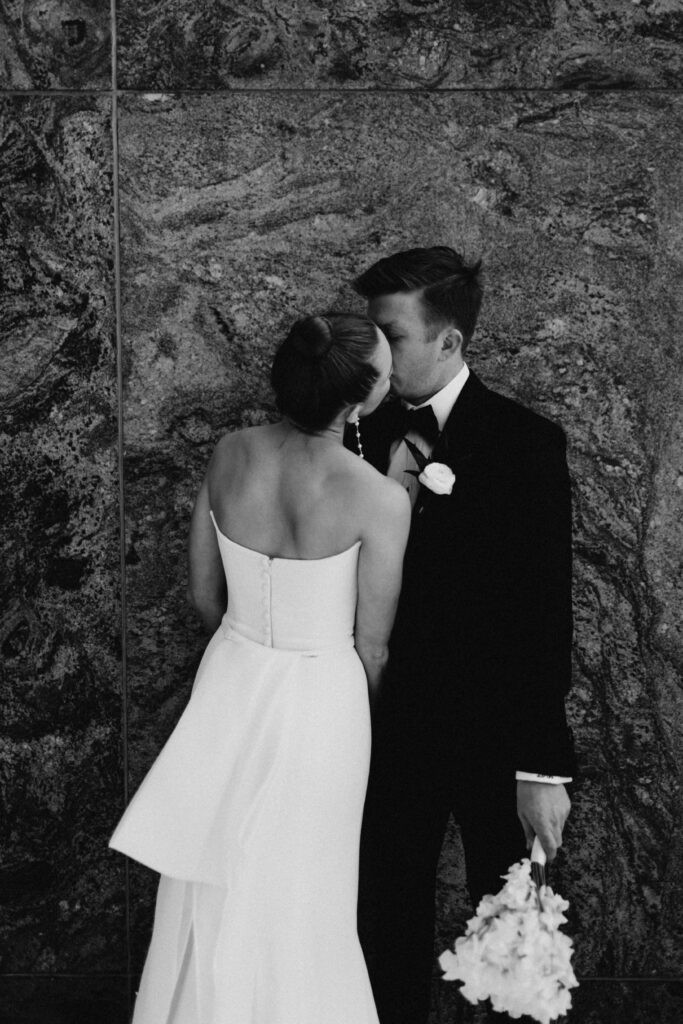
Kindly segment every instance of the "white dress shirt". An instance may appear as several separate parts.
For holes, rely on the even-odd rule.
[[[410,410],[431,405],[437,420],[439,431],[442,431],[460,393],[470,374],[468,366],[464,363],[462,369],[439,391],[427,401],[418,406],[405,403]],[[416,464],[410,451],[404,440],[400,439],[394,442],[390,450],[390,459],[387,475],[402,483],[408,491],[413,507],[420,487],[416,477],[405,471],[417,469]],[[410,430],[406,436],[428,458],[431,454],[432,446],[419,435]]]
[[[428,400],[418,407],[405,403],[410,409],[431,405],[438,423],[439,431],[442,431],[470,374],[467,364],[463,364],[462,368],[444,387]],[[388,471],[387,475],[403,484],[408,491],[413,507],[420,487],[417,477],[406,471],[417,469],[414,458],[404,440],[400,439],[391,446]],[[516,781],[532,781],[559,785],[572,781],[571,777],[551,776],[528,772],[516,771]],[[431,456],[432,447],[421,436],[409,431],[406,437],[427,457]]]

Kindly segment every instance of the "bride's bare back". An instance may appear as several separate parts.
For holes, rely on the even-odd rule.
[[[337,554],[364,538],[381,502],[395,491],[393,485],[337,442],[306,434],[285,423],[255,428],[226,436],[220,443],[212,460],[208,475],[208,498],[219,528],[235,542],[273,557],[311,559]]]
[[[190,574],[189,597],[210,629],[216,629],[226,608],[225,581],[215,532],[209,512],[213,512],[218,529],[236,543],[274,558],[315,559],[337,555],[360,541],[355,639],[374,699],[386,658],[388,639],[397,604],[410,519],[410,504],[405,490],[344,448],[338,438],[308,435],[284,421],[276,425],[254,428],[224,437],[216,449],[195,504],[190,535]]]

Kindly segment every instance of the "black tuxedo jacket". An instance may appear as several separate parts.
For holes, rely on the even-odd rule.
[[[457,476],[451,496],[438,495],[421,486],[413,513],[398,611],[390,643],[390,659],[379,709],[380,717],[392,723],[403,751],[454,760],[476,771],[487,771],[493,763],[502,771],[522,770],[555,775],[573,775],[576,767],[563,702],[571,680],[571,506],[565,435],[560,427],[487,387],[471,372],[430,458],[449,465]],[[388,413],[385,405],[360,423],[365,458],[386,474],[392,437],[387,433]]]

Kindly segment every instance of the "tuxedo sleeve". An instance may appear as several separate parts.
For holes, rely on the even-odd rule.
[[[519,702],[515,711],[515,766],[520,772],[567,777],[576,774],[572,736],[566,720],[565,698],[571,684],[572,609],[571,598],[572,566],[571,541],[571,489],[566,457],[566,439],[560,428],[549,424],[547,431],[526,445],[516,483],[516,500],[511,503],[518,517],[512,538],[519,556],[519,597],[524,613],[519,622]]]
[[[516,771],[516,781],[528,781],[556,785],[567,784],[573,781],[571,777],[543,775],[535,773]]]

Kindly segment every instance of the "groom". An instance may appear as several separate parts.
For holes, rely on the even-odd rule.
[[[368,301],[368,314],[386,334],[393,351],[392,400],[361,423],[363,450],[369,462],[407,486],[413,503],[413,518],[387,672],[376,716],[373,757],[362,844],[364,886],[374,907],[374,935],[366,938],[369,967],[381,1024],[426,1024],[434,960],[435,870],[451,812],[461,832],[472,903],[502,887],[501,875],[525,854],[535,834],[553,859],[570,806],[565,787],[575,767],[563,700],[570,685],[571,609],[571,508],[564,432],[557,425],[486,387],[464,361],[482,303],[477,264],[469,267],[454,249],[439,246],[402,251],[377,262],[355,280],[356,291]],[[445,467],[428,471],[422,483],[416,478],[426,459]]]

